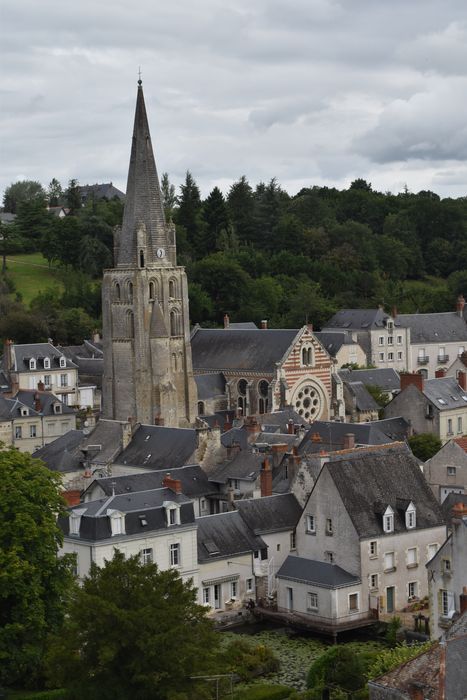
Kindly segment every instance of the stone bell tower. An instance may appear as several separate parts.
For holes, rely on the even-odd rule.
[[[104,354],[103,417],[126,421],[130,416],[142,423],[180,427],[192,425],[196,419],[197,400],[196,385],[193,377],[189,322],[188,286],[184,267],[177,266],[175,225],[166,223],[148,123],[141,80],[139,82],[122,228],[116,231],[114,241],[114,268],[104,271],[102,293]]]

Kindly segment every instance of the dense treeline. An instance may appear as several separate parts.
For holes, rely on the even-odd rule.
[[[363,179],[355,180],[347,190],[324,187],[305,188],[292,197],[275,180],[252,187],[244,175],[231,186],[225,197],[216,186],[203,201],[194,177],[188,172],[178,195],[165,173],[161,181],[166,216],[176,222],[179,262],[186,265],[190,284],[191,317],[193,322],[218,324],[226,312],[235,320],[269,320],[271,326],[297,327],[309,319],[319,328],[339,307],[397,306],[400,311],[440,311],[454,309],[456,295],[467,290],[467,198],[443,199],[429,190],[413,194],[407,190],[397,195],[377,192]],[[122,205],[119,201],[91,201],[82,208],[77,181],[71,181],[66,192],[55,179],[46,193],[37,182],[21,191],[21,183],[14,183],[5,193],[4,208],[17,213],[16,222],[8,226],[8,235],[3,242],[9,251],[40,250],[49,261],[98,279],[103,268],[111,264],[112,228],[121,221]],[[70,208],[70,215],[61,220],[47,212],[46,201],[50,204],[62,204]]]

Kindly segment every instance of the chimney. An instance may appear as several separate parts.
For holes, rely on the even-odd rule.
[[[245,427],[248,434],[256,434],[260,432],[260,426],[257,421],[255,416],[248,416],[245,421]]]
[[[355,445],[355,435],[352,433],[348,433],[344,435],[343,442],[343,449],[346,450],[354,449]]]
[[[416,682],[412,682],[408,689],[410,700],[424,700],[425,695],[424,692],[424,686],[420,683]]]
[[[163,487],[171,489],[174,493],[178,494],[182,494],[182,488],[180,479],[175,479],[170,476],[170,473],[167,473],[162,482]]]
[[[291,435],[295,434],[295,431],[293,419],[289,419],[287,426],[287,431],[289,435]]]
[[[321,443],[322,441],[322,439],[319,433],[316,432],[312,434],[310,438],[313,443]]]
[[[41,412],[42,408],[41,406],[40,395],[37,393],[35,393],[34,396],[34,410],[38,412]]]
[[[80,504],[80,490],[70,490],[62,492],[62,496],[66,502],[68,507],[74,506]]]
[[[261,329],[267,329],[268,327],[268,321],[263,319],[262,321],[261,319]]]
[[[458,371],[458,383],[463,390],[467,392],[467,377],[466,372],[462,371]]]
[[[398,311],[396,306],[393,306],[392,309],[391,315],[394,320],[396,319]]]
[[[460,317],[463,317],[463,315],[465,304],[465,300],[464,295],[460,294],[457,299],[456,309],[457,313]]]
[[[463,364],[467,367],[467,351],[463,351],[461,355],[460,354],[460,359]]]
[[[6,369],[8,372],[12,369],[13,365],[12,348],[13,342],[10,338],[5,341],[4,348],[4,353],[6,364]]]
[[[224,432],[226,432],[232,429],[232,420],[230,414],[227,413],[225,417],[224,424]]]
[[[39,381],[37,385],[37,388],[39,392],[44,392],[45,390],[45,384],[41,381]]]
[[[277,467],[282,459],[282,455],[286,453],[288,449],[288,445],[285,443],[276,443],[271,446],[271,450],[272,456],[273,467]]]
[[[460,523],[464,517],[467,517],[467,503],[459,502],[454,504],[451,510],[451,516],[453,520],[457,520]]]
[[[164,418],[159,414],[158,413],[155,417],[154,424],[157,426],[164,426]]]
[[[460,599],[460,613],[461,615],[465,612],[467,611],[467,586],[463,586],[463,590],[459,597]]]
[[[229,314],[225,314],[224,317],[223,321],[224,325],[224,329],[228,329],[230,324]]]
[[[272,495],[272,473],[269,459],[265,457],[261,470],[260,475],[261,497],[270,496]]]
[[[309,331],[312,332],[313,332],[313,324],[307,322],[306,326]]]
[[[297,449],[294,445],[292,452],[288,458],[288,475],[289,485],[292,485],[299,467],[301,461],[301,457],[297,454]]]
[[[446,369],[444,368],[440,368],[435,371],[435,378],[442,378],[446,376]]]
[[[235,501],[235,489],[231,486],[229,486],[227,490],[227,508],[229,512],[235,510],[234,499]]]
[[[232,458],[236,455],[241,451],[240,444],[236,442],[234,442],[229,446],[227,448],[227,457],[228,459]]]
[[[422,393],[424,388],[424,379],[423,375],[416,373],[400,373],[400,390],[401,392],[410,385],[415,385]]]
[[[101,337],[99,331],[95,330],[94,329],[92,336],[92,340],[94,343],[98,343],[101,341]]]

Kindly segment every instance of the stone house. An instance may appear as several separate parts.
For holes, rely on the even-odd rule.
[[[427,380],[420,374],[401,374],[401,392],[384,408],[384,414],[386,418],[401,416],[410,422],[413,433],[432,433],[438,437],[443,444],[457,435],[463,435],[467,427],[467,374],[460,372],[457,380],[451,377],[445,377]]]
[[[372,365],[378,368],[393,368],[398,371],[410,371],[411,365],[410,342],[410,329],[401,326],[397,319],[385,312],[381,306],[377,309],[343,309],[339,311],[329,320],[322,332],[339,331],[350,333],[352,337],[363,349],[365,353],[367,365]]]
[[[336,367],[341,369],[343,365],[349,365],[347,364],[362,366],[366,365],[366,355],[363,349],[353,337],[350,331],[329,331],[325,332],[317,332],[314,334],[329,354],[336,362]]]
[[[396,317],[395,322],[400,328],[410,332],[410,362],[407,367],[422,374],[427,378],[434,378],[438,370],[446,370],[458,356],[467,350],[467,326],[464,316],[465,299],[461,296],[458,298],[456,311],[440,313],[410,314],[401,314]]]
[[[432,638],[437,639],[450,627],[455,619],[467,610],[467,505],[461,502],[455,505],[452,510],[450,534],[426,565],[428,573],[430,608],[430,625]]]
[[[294,610],[301,615],[323,618],[320,623],[337,627],[363,623],[379,612],[392,614],[400,610],[411,600],[427,595],[428,587],[424,565],[433,555],[434,549],[444,540],[445,526],[440,507],[422,475],[417,461],[404,443],[394,443],[386,446],[349,450],[339,455],[332,455],[322,466],[297,527],[297,556],[312,563],[305,566],[307,579],[300,579],[300,587],[307,586],[314,605],[304,605],[303,589],[297,599],[293,589],[291,593],[284,590],[284,570],[280,570],[278,576],[278,601],[294,600]],[[319,569],[313,579],[313,561],[320,563]],[[336,593],[340,585],[351,588],[345,593]],[[286,571],[296,565],[287,559],[284,565]],[[299,607],[295,607],[295,600],[301,601]],[[308,587],[313,580],[315,588]]]
[[[451,439],[430,459],[425,462],[423,466],[423,472],[427,481],[440,503],[443,503],[447,496],[451,493],[458,493],[462,494],[467,492],[467,454],[456,439]]]
[[[334,362],[308,325],[299,330],[234,328],[214,329],[194,328],[191,340],[194,375],[210,375],[222,373],[225,380],[224,408],[235,411],[240,416],[258,415],[276,411],[291,406],[305,420],[337,418],[343,413],[342,396],[332,400],[332,378],[334,371]]]

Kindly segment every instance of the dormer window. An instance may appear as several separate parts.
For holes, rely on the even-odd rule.
[[[23,417],[27,417],[29,414],[29,409],[26,407],[22,407],[21,410],[21,416]]]
[[[50,358],[46,357],[43,362],[44,366],[44,369],[50,369]]]
[[[125,519],[124,514],[118,511],[109,509],[106,514],[110,517],[111,532],[112,536],[120,535],[125,533]]]
[[[59,364],[60,368],[65,368],[66,366],[66,361],[65,357],[60,357],[59,360]]]
[[[71,512],[69,518],[69,535],[80,535],[80,529],[81,519],[82,515],[86,512],[86,509],[78,509]]]
[[[383,529],[385,533],[392,533],[394,530],[394,512],[391,506],[387,506],[386,510],[383,515]]]
[[[31,370],[35,370],[36,368],[36,360],[33,358],[32,357],[29,361],[29,369]]]
[[[405,515],[406,529],[412,529],[416,527],[416,510],[414,505],[411,501],[406,510]]]
[[[62,410],[62,407],[60,403],[55,403],[53,406],[55,415],[56,414],[61,414]]]
[[[387,322],[387,329],[388,331],[392,331],[394,327],[394,325],[393,321],[388,319]]]
[[[180,506],[173,502],[165,502],[164,505],[166,512],[166,518],[167,526],[181,525],[180,514]]]

